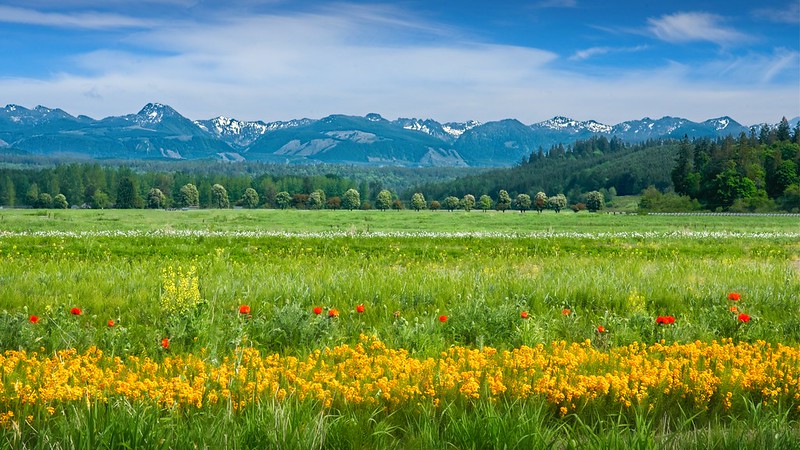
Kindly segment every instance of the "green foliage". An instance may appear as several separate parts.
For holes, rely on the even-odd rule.
[[[320,190],[316,190],[309,195],[307,204],[309,209],[321,209],[326,206],[327,200],[324,191]]]
[[[670,141],[650,141],[635,145],[625,145],[618,139],[607,140],[605,136],[577,142],[566,148],[562,145],[553,147],[548,152],[535,152],[520,165],[510,168],[488,170],[478,174],[471,174],[450,181],[420,185],[415,189],[431,197],[440,198],[446,195],[464,195],[471,192],[476,195],[491,194],[502,189],[512,194],[539,192],[575,192],[577,197],[580,193],[614,187],[619,195],[635,195],[652,183],[663,190],[671,186],[670,171],[674,164],[679,145]]]
[[[142,208],[144,203],[138,191],[138,187],[133,177],[125,176],[120,179],[117,189],[115,208],[121,209]]]
[[[412,197],[411,202],[412,207],[415,211],[419,211],[426,208],[426,201],[424,195],[421,193],[414,193]]]
[[[485,212],[486,211],[492,208],[493,201],[491,197],[487,194],[484,194],[479,198],[478,203],[478,208]]]
[[[342,197],[342,207],[349,210],[358,209],[361,207],[361,201],[359,192],[356,190],[351,188],[344,193]]]
[[[511,198],[506,190],[501,189],[498,194],[498,199],[496,205],[496,209],[500,211],[504,211],[510,208],[511,204]]]
[[[280,209],[286,209],[291,205],[292,199],[291,195],[285,191],[281,191],[276,194],[275,199],[275,205]]]
[[[471,210],[475,205],[475,197],[471,194],[466,194],[460,201],[460,206],[467,212],[471,211]]]
[[[257,208],[260,202],[259,196],[256,190],[252,188],[247,188],[244,193],[241,199],[241,203],[244,208],[252,209]]]
[[[36,202],[34,206],[37,208],[51,208],[53,203],[53,199],[49,193],[40,193]]]
[[[780,199],[783,209],[790,211],[795,213],[800,212],[800,185],[794,184],[787,187],[783,195]]]
[[[383,211],[390,208],[392,204],[392,195],[390,191],[386,190],[382,190],[377,194],[376,200],[375,207]]]
[[[548,207],[558,213],[567,206],[567,201],[566,197],[562,194],[558,194],[549,198],[548,199]]]
[[[459,208],[460,204],[460,202],[458,198],[454,196],[449,196],[444,199],[442,205],[446,210],[451,211],[452,211]]]
[[[66,209],[70,206],[69,205],[66,198],[63,194],[57,194],[57,195],[53,197],[52,206],[57,209]]]
[[[159,209],[165,207],[166,197],[160,189],[156,188],[151,188],[148,192],[147,196],[146,203],[147,208],[154,209]]]
[[[590,211],[595,212],[605,207],[605,200],[603,194],[597,191],[593,191],[586,194],[586,202],[585,200],[586,208]]]
[[[195,207],[199,206],[199,193],[197,187],[191,183],[187,183],[180,188],[179,195],[179,202],[180,206],[187,207]]]
[[[642,192],[642,195],[638,206],[640,210],[652,212],[688,212],[701,210],[701,206],[696,199],[693,200],[687,196],[682,196],[675,193],[671,193],[663,194],[652,185]]]
[[[531,206],[532,202],[529,194],[518,194],[514,202],[515,208],[521,212],[527,211]]]
[[[216,208],[225,209],[230,207],[230,203],[227,191],[225,187],[219,184],[214,184],[211,188],[211,207]]]

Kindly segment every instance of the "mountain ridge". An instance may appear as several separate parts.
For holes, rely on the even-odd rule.
[[[335,114],[318,119],[306,118],[272,122],[240,120],[223,116],[200,120],[190,120],[168,105],[148,102],[138,113],[95,119],[85,116],[73,116],[58,108],[52,109],[40,105],[30,109],[12,103],[0,110],[0,145],[42,155],[76,155],[96,159],[198,159],[209,158],[230,161],[250,160],[289,163],[331,163],[409,166],[511,166],[540,148],[547,149],[555,145],[566,145],[595,136],[621,139],[627,142],[639,142],[651,139],[698,138],[716,138],[751,131],[727,115],[696,123],[680,117],[645,118],[608,125],[593,120],[581,121],[561,116],[528,125],[512,118],[484,123],[474,121],[441,123],[433,119],[403,118],[388,120],[374,112],[361,117]],[[795,126],[800,118],[791,120]]]

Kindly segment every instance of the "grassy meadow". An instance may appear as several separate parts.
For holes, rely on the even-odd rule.
[[[796,217],[710,216],[647,216],[580,213],[400,211],[199,210],[183,211],[0,210],[0,440],[10,448],[502,448],[794,448],[800,437],[800,220]]]

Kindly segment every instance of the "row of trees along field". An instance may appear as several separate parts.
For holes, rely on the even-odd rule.
[[[239,206],[246,208],[261,207],[311,209],[439,209],[450,210],[495,209],[503,211],[513,209],[521,211],[552,209],[557,212],[567,207],[567,198],[562,194],[549,197],[542,191],[532,197],[523,193],[512,196],[505,190],[499,190],[496,200],[486,193],[477,198],[470,193],[460,197],[450,196],[428,202],[421,192],[413,193],[405,202],[388,189],[377,190],[374,197],[365,199],[352,181],[335,176],[293,177],[289,176],[277,177],[216,176],[163,173],[138,173],[124,167],[116,168],[102,167],[96,164],[70,164],[48,169],[3,169],[0,173],[0,203],[4,206],[26,206],[40,208],[67,208],[71,205],[92,208],[148,208],[193,207],[224,208]],[[604,207],[605,195],[600,192],[591,192],[585,195],[586,202],[573,205],[573,210],[596,210]],[[377,185],[362,183],[360,187],[367,192]]]
[[[713,141],[703,139],[692,141],[684,139],[680,142],[675,165],[671,175],[675,193],[695,200],[706,209],[722,209],[740,211],[759,211],[780,208],[790,211],[800,209],[800,131],[796,127],[793,133],[785,117],[775,129],[763,126],[758,134],[754,128],[749,136],[743,133],[736,139],[729,137]]]

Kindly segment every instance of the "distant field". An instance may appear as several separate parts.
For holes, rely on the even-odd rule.
[[[291,210],[258,209],[254,210],[192,210],[186,211],[140,210],[42,210],[6,209],[0,211],[0,231],[105,231],[200,230],[223,231],[350,232],[487,232],[512,233],[553,232],[611,233],[618,232],[663,232],[686,231],[696,232],[717,231],[759,233],[769,232],[800,233],[800,221],[799,217],[703,216],[657,216],[563,211],[557,214],[553,212],[483,211],[403,211]]]

